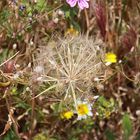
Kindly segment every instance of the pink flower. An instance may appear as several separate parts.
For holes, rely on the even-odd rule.
[[[88,1],[90,0],[66,0],[67,3],[72,7],[74,7],[78,2],[78,5],[81,10],[85,8],[89,8],[89,6]]]

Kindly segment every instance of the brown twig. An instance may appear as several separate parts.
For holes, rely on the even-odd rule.
[[[10,116],[11,120],[12,121],[15,132],[18,139],[20,139],[20,136],[18,130],[18,124],[14,117],[13,116],[14,111],[13,113],[13,106],[12,108],[8,100],[7,96],[5,96],[6,105]],[[7,95],[9,91],[7,88],[5,95]],[[12,111],[11,112],[11,110],[12,110]]]
[[[88,14],[86,9],[84,9],[85,18],[86,18],[87,31],[87,37],[89,33],[89,29],[88,31],[90,24]]]
[[[35,112],[35,100],[34,96],[35,98],[35,93],[33,89],[32,92],[32,99],[31,108],[32,106],[31,115],[31,129],[29,133],[29,139],[31,140],[32,138],[33,133],[35,126],[34,126]]]

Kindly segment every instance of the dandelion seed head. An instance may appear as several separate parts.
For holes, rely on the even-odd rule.
[[[60,96],[60,93],[63,94],[64,100],[68,100],[70,103],[73,99],[76,105],[76,99],[80,96],[85,96],[87,95],[82,93],[88,93],[91,86],[89,85],[93,85],[93,78],[96,77],[101,76],[99,75],[103,73],[103,66],[104,66],[101,61],[101,57],[104,57],[104,50],[101,49],[101,47],[99,51],[99,46],[103,46],[103,42],[100,41],[102,40],[94,40],[94,38],[88,38],[84,36],[79,35],[72,37],[60,38],[58,41],[54,42],[50,42],[46,45],[41,45],[39,48],[40,53],[37,53],[36,58],[36,66],[43,66],[43,68],[34,68],[34,72],[39,71],[45,83],[51,85],[56,85],[54,92]],[[72,99],[72,100],[69,100],[69,95],[71,95]]]

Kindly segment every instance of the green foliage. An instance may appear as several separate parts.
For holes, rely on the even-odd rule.
[[[11,128],[2,138],[1,140],[19,140],[15,133]]]
[[[122,119],[122,126],[124,133],[124,140],[128,140],[132,133],[132,122],[129,115],[127,114],[125,114]]]
[[[110,106],[110,102],[106,100],[102,95],[101,98],[100,96],[98,100],[100,104],[100,105],[104,107],[109,107]]]
[[[53,113],[57,113],[61,112],[62,107],[62,103],[55,103],[50,106],[50,108],[55,112]]]
[[[2,24],[8,20],[8,19],[11,14],[11,13],[8,9],[4,9],[0,14],[0,24]]]
[[[73,121],[74,126],[70,127],[68,131],[72,132],[68,134],[68,140],[79,140],[78,136],[81,134],[87,134],[91,132],[91,131],[94,127],[95,121],[94,123],[93,119],[89,118],[84,120],[76,122],[75,121],[75,125]]]
[[[46,12],[45,11],[47,7],[46,8],[47,4],[47,1],[45,0],[40,0],[35,3],[36,4],[31,4],[27,1],[26,0],[22,0],[21,5],[27,6],[26,7],[26,11],[28,16],[32,16],[36,10],[38,13]],[[19,11],[22,16],[23,12],[24,11]]]
[[[78,13],[78,9],[76,8],[71,8],[73,9],[69,8],[69,6],[68,5],[64,5],[62,8],[62,10],[63,10],[65,14],[65,18],[67,19],[69,24],[73,26],[76,30],[80,32],[81,31],[78,21],[75,20],[75,18],[76,18]]]
[[[47,4],[46,0],[41,0],[37,1],[37,2],[35,6],[35,9],[40,12],[41,12],[45,11]]]
[[[110,98],[108,101],[105,97],[101,96],[93,106],[93,109],[94,107],[97,111],[99,115],[99,118],[109,118],[112,112],[114,112],[116,108],[116,104],[113,98]]]
[[[115,140],[116,139],[114,133],[110,130],[108,128],[105,132],[105,137],[106,135],[107,140]]]
[[[11,95],[17,95],[18,94],[17,89],[16,87],[13,87],[11,91]]]
[[[13,71],[9,73],[3,72],[4,64],[0,68],[0,92],[1,96],[0,101],[0,130],[6,123],[10,114],[7,108],[14,108],[13,117],[17,121],[19,125],[18,129],[21,136],[29,136],[29,130],[31,130],[31,126],[35,127],[32,133],[33,137],[33,140],[60,140],[64,139],[71,140],[79,140],[82,134],[88,137],[84,139],[90,139],[94,132],[97,134],[97,139],[99,139],[98,134],[102,135],[101,137],[107,140],[116,140],[118,139],[129,140],[132,135],[135,140],[140,140],[140,133],[136,131],[139,127],[138,116],[140,114],[135,113],[139,107],[139,94],[134,94],[139,92],[139,66],[140,47],[139,38],[139,31],[140,23],[139,25],[140,2],[136,1],[132,2],[129,0],[123,0],[119,2],[110,0],[105,1],[101,7],[92,6],[92,2],[90,2],[90,8],[84,11],[80,11],[77,6],[71,8],[65,1],[59,0],[37,0],[36,2],[33,0],[16,0],[16,2],[5,0],[1,0],[0,5],[0,65],[12,56],[18,51],[20,52],[11,60],[15,62]],[[104,71],[101,77],[99,75],[91,76],[92,79],[81,83],[76,77],[75,82],[77,85],[75,95],[81,99],[86,97],[92,104],[92,110],[93,116],[78,121],[75,107],[72,100],[70,86],[67,87],[69,80],[74,86],[74,76],[79,75],[80,79],[84,75],[86,70],[93,70],[97,68],[92,68],[92,63],[88,66],[84,64],[86,49],[81,53],[82,48],[78,54],[82,54],[83,55],[76,57],[80,59],[78,60],[71,60],[77,56],[72,54],[76,53],[75,40],[74,42],[74,51],[69,56],[64,50],[63,58],[64,56],[64,62],[57,58],[55,62],[61,62],[62,64],[58,65],[50,71],[48,63],[44,65],[47,72],[45,76],[52,72],[52,78],[48,84],[45,83],[45,78],[41,81],[36,81],[45,74],[37,74],[32,76],[33,66],[36,66],[37,61],[35,56],[34,58],[34,52],[38,52],[40,46],[54,48],[55,45],[49,46],[48,40],[58,43],[56,38],[66,37],[66,33],[70,28],[70,27],[79,32],[78,37],[82,34],[86,34],[90,36],[93,41],[96,38],[103,42],[103,46],[104,50],[113,52],[117,55],[118,61],[117,63],[112,65],[103,67]],[[92,100],[92,95],[87,96],[91,84],[93,86],[94,82],[98,84],[99,94],[102,95],[98,99]],[[18,139],[14,130],[14,124],[0,139],[1,140],[18,140]],[[58,56],[54,53],[49,48],[47,52],[44,48],[41,54],[43,58],[42,63],[51,53],[55,55],[50,59],[50,63]],[[67,120],[60,117],[61,113],[68,110],[72,110],[74,114],[71,119]],[[67,71],[68,64],[70,68],[69,74],[76,70],[78,71],[72,76],[65,78],[63,74],[68,72]],[[62,77],[53,82],[56,76],[62,70],[59,68],[65,68],[63,71]],[[106,33],[104,41],[100,36],[99,32],[105,28]],[[68,100],[64,99],[66,87],[68,92]],[[124,113],[127,107],[131,109],[131,114]],[[122,55],[124,57],[118,56],[130,48],[129,52]],[[131,28],[133,25],[134,32],[127,32],[127,30]],[[99,81],[92,81],[96,76],[99,77]],[[61,91],[57,89],[57,85],[53,84],[60,84]],[[57,52],[61,52],[60,45],[58,45]],[[82,63],[80,67],[75,63],[77,61]],[[101,9],[105,7],[106,12],[103,14]],[[22,74],[18,78],[14,75],[18,73]],[[102,45],[98,45],[98,49],[102,49]],[[132,121],[130,115],[136,118]],[[100,119],[104,124],[100,126]],[[102,20],[104,15],[107,21]],[[85,69],[81,75],[78,74],[84,69]],[[62,89],[61,85],[61,80],[64,85]],[[106,99],[104,94],[109,93]],[[104,54],[98,53],[103,58]],[[55,69],[57,69],[57,74],[54,73]],[[91,77],[86,75],[85,79]],[[111,130],[112,124],[115,128]],[[33,95],[37,96],[36,98],[32,98]],[[31,67],[26,66],[31,63]],[[123,122],[121,127],[119,122]],[[120,118],[123,113],[124,117]],[[12,46],[16,43],[16,47]],[[70,48],[67,52],[71,52]],[[19,68],[16,64],[20,64]],[[27,91],[26,87],[30,87]],[[45,50],[45,55],[42,54]],[[94,3],[98,5],[97,1]],[[83,86],[87,84],[86,88]],[[123,39],[123,34],[125,35]]]
[[[46,140],[47,138],[45,134],[44,133],[40,133],[36,135],[35,136],[33,139],[34,140]]]
[[[4,61],[6,60],[8,53],[8,49],[4,49],[3,53],[1,54],[0,55],[0,64]]]

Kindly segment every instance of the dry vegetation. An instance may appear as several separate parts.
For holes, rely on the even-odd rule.
[[[89,0],[89,8],[81,10],[77,6],[72,8],[65,0],[33,0],[29,1],[23,0],[4,0],[0,2],[0,140],[7,140],[75,140],[140,140],[140,134],[140,62],[140,0]]]

